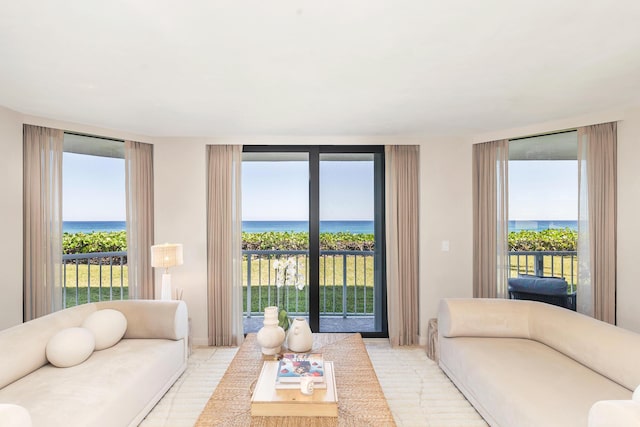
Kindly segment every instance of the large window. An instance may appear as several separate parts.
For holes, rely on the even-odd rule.
[[[577,282],[577,254],[576,250],[578,219],[577,131],[568,131],[559,133],[512,140],[509,145],[509,234],[511,277],[521,274],[531,274],[539,276],[551,276],[565,278],[569,286],[567,291],[572,293]]]
[[[128,298],[128,276],[126,252],[126,215],[124,149],[124,142],[84,135],[65,133],[64,138],[63,169],[63,280],[64,308],[92,301],[96,301]]]
[[[360,332],[370,336],[386,336],[386,298],[384,282],[383,153],[382,147],[266,147],[246,146],[242,165],[244,278],[245,332],[257,331],[261,327],[263,308],[272,304],[284,308],[291,317],[300,316],[307,318],[313,331],[330,332]]]

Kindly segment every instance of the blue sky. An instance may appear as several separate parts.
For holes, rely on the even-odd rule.
[[[509,161],[509,220],[577,220],[578,196],[577,161],[555,160],[551,161]]]
[[[124,221],[126,213],[124,160],[111,158],[64,153],[63,164],[63,221]],[[509,167],[509,181],[510,201],[509,216],[511,220],[575,220],[577,216],[577,165],[575,161],[511,161]],[[308,166],[306,162],[244,162],[243,167],[243,220],[308,220]],[[371,162],[334,162],[322,161],[321,166],[321,220],[373,220],[373,167]]]
[[[242,168],[242,215],[244,221],[261,220],[308,220],[308,192],[309,182],[308,163],[303,161],[273,162],[259,162],[244,162]],[[320,188],[321,220],[373,220],[373,162],[340,162],[322,161],[320,168]]]
[[[126,216],[125,185],[125,178],[124,159],[102,157],[69,153],[63,153],[63,221],[124,221]]]

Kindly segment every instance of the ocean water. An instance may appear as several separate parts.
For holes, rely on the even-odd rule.
[[[540,231],[548,229],[563,229],[568,228],[577,231],[578,227],[578,221],[560,220],[526,220],[522,221],[516,220],[514,221],[509,221],[508,228],[508,232],[515,231],[529,230],[532,231]]]
[[[244,232],[266,232],[271,231],[280,232],[284,231],[303,232],[308,231],[308,221],[243,221],[242,228]],[[126,221],[63,221],[63,232],[70,233],[102,231],[126,231]],[[515,231],[526,230],[539,231],[547,229],[568,229],[577,230],[577,221],[559,220],[529,220],[525,221],[511,220],[508,226],[509,231]],[[320,231],[332,233],[340,232],[363,233],[374,233],[374,221],[320,221]]]
[[[117,231],[126,231],[126,221],[63,221],[63,233],[88,233],[102,231],[108,232]]]

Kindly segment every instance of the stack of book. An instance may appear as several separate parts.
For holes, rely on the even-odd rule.
[[[321,353],[284,353],[278,364],[278,370],[276,378],[276,388],[283,389],[300,387],[300,379],[303,375],[312,377],[315,388],[326,388],[325,375],[325,367],[323,357]]]
[[[285,353],[279,361],[265,361],[251,398],[251,416],[267,416],[338,417],[338,401],[332,361],[323,361],[323,355],[319,353]],[[302,395],[300,381],[301,376],[311,376],[314,381],[314,389],[317,389],[312,395]]]

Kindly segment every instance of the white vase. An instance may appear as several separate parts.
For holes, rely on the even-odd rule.
[[[273,355],[279,353],[281,350],[281,346],[285,339],[285,332],[283,328],[279,326],[278,315],[278,307],[275,306],[265,307],[263,326],[257,334],[257,341],[262,348],[262,353],[266,355]]]
[[[287,345],[288,349],[294,352],[307,352],[311,350],[313,343],[313,338],[311,330],[307,322],[304,318],[295,318],[290,327],[288,332]]]

